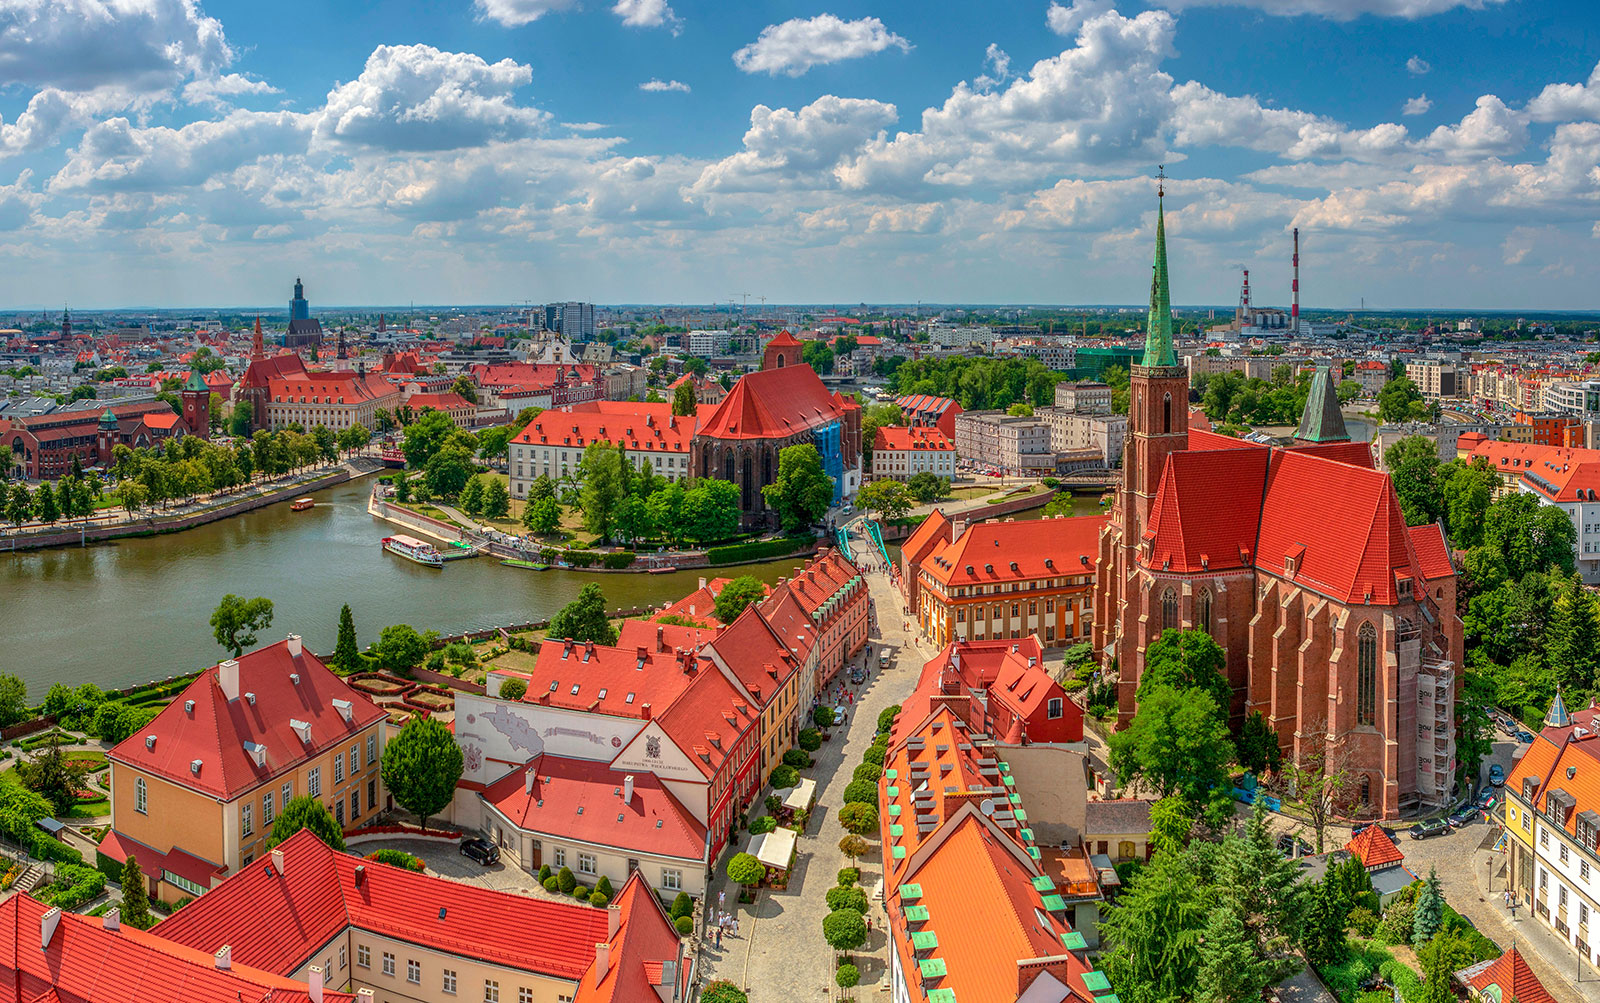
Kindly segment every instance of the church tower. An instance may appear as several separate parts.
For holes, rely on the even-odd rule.
[[[188,379],[180,394],[183,421],[190,434],[196,435],[203,440],[210,440],[210,390],[201,377],[199,371],[192,369]]]
[[[255,320],[252,344],[251,360],[257,360],[264,359],[265,355],[262,330],[258,314]]]
[[[1164,172],[1158,190],[1158,212],[1145,352],[1140,363],[1131,367],[1130,386],[1129,444],[1125,451],[1124,486],[1121,499],[1124,547],[1138,548],[1168,455],[1188,448],[1188,403],[1189,381],[1186,368],[1178,362],[1174,350],[1164,227]]]

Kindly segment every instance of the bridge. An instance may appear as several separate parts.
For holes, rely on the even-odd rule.
[[[1117,486],[1121,481],[1122,471],[1101,468],[1095,469],[1079,470],[1056,476],[1061,485],[1067,487],[1096,487],[1109,488]]]

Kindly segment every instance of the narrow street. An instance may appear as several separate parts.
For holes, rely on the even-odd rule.
[[[833,999],[840,993],[833,981],[833,953],[822,937],[822,919],[827,915],[826,892],[836,884],[837,872],[851,863],[837,847],[845,833],[836,819],[844,789],[876,732],[877,717],[883,709],[899,702],[912,689],[923,665],[934,653],[916,645],[905,628],[901,597],[886,572],[866,575],[877,620],[869,636],[871,671],[864,685],[856,688],[847,726],[833,729],[832,736],[815,755],[816,765],[803,774],[817,780],[817,806],[799,842],[795,867],[786,890],[763,889],[754,904],[737,904],[737,891],[720,866],[708,890],[705,908],[731,910],[739,919],[738,937],[724,937],[721,947],[701,943],[702,983],[722,978],[755,990],[757,1003],[811,1003]],[[873,897],[869,917],[872,927],[866,946],[854,955],[863,980],[853,994],[858,999],[874,998],[885,985],[887,950],[880,897]],[[882,877],[879,839],[871,836],[869,853],[859,861],[862,886],[871,896]],[[882,562],[859,531],[859,520],[852,527],[852,547],[859,562]],[[878,651],[887,644],[893,660],[888,670],[877,670]],[[748,846],[748,833],[743,833],[738,850]]]

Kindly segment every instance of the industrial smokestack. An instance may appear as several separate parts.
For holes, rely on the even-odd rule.
[[[1243,280],[1241,290],[1237,321],[1237,325],[1241,328],[1252,325],[1249,283],[1248,278],[1249,272],[1246,267],[1243,271]]]
[[[1298,335],[1300,331],[1299,324],[1299,286],[1298,275],[1299,261],[1298,238],[1298,230],[1296,226],[1293,230],[1293,255],[1292,264],[1293,268],[1291,318],[1291,329],[1294,335]]]

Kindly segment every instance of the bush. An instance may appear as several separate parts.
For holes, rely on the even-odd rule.
[[[758,817],[751,822],[749,826],[749,831],[753,834],[757,835],[771,832],[775,830],[777,826],[776,820],[771,815],[764,815]]]
[[[1350,912],[1348,918],[1348,925],[1357,935],[1363,938],[1370,938],[1378,925],[1379,919],[1374,913],[1364,907],[1354,907]]]
[[[1348,956],[1341,962],[1319,968],[1318,973],[1339,1000],[1350,1000],[1355,997],[1361,984],[1394,960],[1390,952],[1378,945],[1369,942],[1351,941]]]
[[[876,804],[878,796],[878,787],[876,783],[860,780],[852,780],[846,787],[843,794],[843,800],[845,804],[859,803],[864,804]]]
[[[778,765],[772,772],[769,778],[769,782],[773,788],[778,790],[792,788],[799,782],[799,774],[793,767],[785,765]]]
[[[875,804],[856,802],[844,804],[841,808],[838,815],[841,826],[851,833],[858,835],[865,835],[875,832],[878,827],[879,816]]]
[[[423,861],[419,858],[409,853],[393,848],[380,848],[368,854],[366,858],[415,872],[422,872],[425,868]]]
[[[577,901],[587,901],[592,891],[584,885],[579,884],[575,886],[571,894]]]
[[[860,978],[859,970],[855,965],[846,963],[840,966],[836,972],[835,981],[839,987],[848,989],[858,985]]]
[[[864,753],[862,758],[864,763],[868,763],[881,766],[886,758],[886,746],[876,744],[869,747]]]
[[[826,894],[826,902],[830,911],[842,909],[853,909],[859,913],[866,914],[868,907],[868,902],[866,894],[861,888],[853,886],[840,886],[828,890]]]
[[[1066,680],[1062,685],[1065,692],[1070,694],[1079,692],[1085,690],[1089,685],[1088,681],[1075,678]]]
[[[610,898],[597,889],[588,896],[588,901],[591,906],[598,908],[604,908],[608,906]]]
[[[769,814],[777,815],[783,804],[783,800],[775,793],[769,795],[763,800]]]
[[[24,843],[30,854],[37,859],[50,861],[59,864],[83,866],[85,862],[80,852],[38,830],[34,830],[28,834]]]
[[[553,875],[546,878],[541,882],[547,891],[554,892],[559,892],[559,879]]]
[[[576,885],[576,880],[569,867],[562,866],[557,874],[558,887],[561,892],[566,893],[571,893]]]
[[[884,735],[890,731],[894,719],[901,709],[901,705],[896,704],[884,709],[879,715],[877,721],[877,732]]]
[[[636,560],[636,555],[628,552],[606,553],[602,562],[604,568],[616,570],[628,567]]]
[[[802,547],[814,545],[814,541],[808,539],[780,538],[772,541],[759,541],[729,546],[711,548],[707,550],[707,560],[710,565],[739,564],[792,554]]]
[[[859,868],[853,867],[847,867],[840,870],[837,875],[837,881],[840,886],[850,886],[855,884],[859,881],[860,875]]]
[[[811,765],[810,756],[802,749],[793,748],[784,752],[782,759],[783,764],[797,769],[804,769]]]
[[[830,912],[823,920],[823,931],[825,940],[836,950],[843,951],[853,950],[861,946],[866,940],[865,922],[862,914],[852,909],[841,909]]]
[[[869,763],[862,763],[856,767],[853,773],[852,780],[866,781],[876,784],[883,774],[883,770],[881,766]]]
[[[687,936],[693,933],[694,923],[692,916],[688,915],[680,915],[673,920],[673,924],[677,932],[681,936]],[[702,999],[707,998],[702,994]]]
[[[607,876],[602,875],[595,886],[595,891],[604,895],[608,900],[615,897],[613,887]]]
[[[106,876],[98,870],[77,864],[63,863],[56,868],[54,879],[49,887],[36,892],[36,896],[48,905],[56,906],[66,911],[77,910],[100,895],[105,890]]]
[[[502,680],[499,691],[498,699],[509,701],[521,701],[527,692],[527,682],[521,679],[512,678]]]
[[[825,706],[819,706],[813,710],[813,721],[818,728],[828,728],[832,726],[834,722],[834,714],[832,708]]]
[[[725,980],[720,980],[711,983],[703,990],[700,996],[700,1003],[748,1003],[748,995],[732,983]]]
[[[543,864],[540,868],[537,876],[541,886],[550,878],[552,873],[548,864]]]
[[[686,916],[692,916],[694,906],[692,898],[685,892],[680,891],[673,900],[670,910],[670,914],[674,919]]]
[[[821,748],[822,740],[820,732],[812,728],[807,728],[800,732],[798,738],[798,746],[807,752],[814,752]]]

